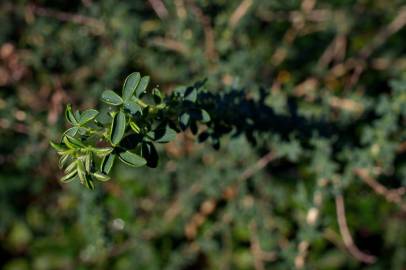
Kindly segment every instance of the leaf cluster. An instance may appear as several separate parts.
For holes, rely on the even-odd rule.
[[[51,146],[55,149],[60,156],[59,163],[60,168],[64,168],[65,175],[61,179],[62,183],[77,180],[87,188],[94,189],[94,181],[106,181],[110,179],[109,174],[114,164],[118,160],[131,167],[138,167],[147,166],[155,169],[158,163],[158,155],[155,143],[166,143],[175,139],[176,134],[190,127],[193,133],[197,133],[199,123],[206,123],[210,121],[209,113],[199,107],[197,102],[198,92],[205,82],[200,82],[191,87],[180,89],[166,98],[157,87],[147,92],[147,87],[149,83],[149,76],[141,76],[139,72],[133,72],[126,78],[122,87],[121,96],[112,90],[106,90],[102,93],[101,101],[107,105],[107,110],[104,114],[94,109],[89,109],[82,112],[78,111],[73,111],[71,105],[66,106],[65,116],[66,120],[72,127],[68,128],[63,134],[60,142],[51,142]]]

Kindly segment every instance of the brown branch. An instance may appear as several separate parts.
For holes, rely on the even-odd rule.
[[[342,194],[335,195],[335,200],[337,217],[340,233],[343,239],[344,244],[349,253],[355,258],[359,261],[369,264],[373,264],[376,260],[376,256],[369,255],[363,252],[355,245],[352,237],[350,233],[346,219],[344,200]]]
[[[241,175],[238,180],[241,181],[245,180],[252,176],[253,175],[258,171],[262,169],[275,159],[275,153],[271,151],[265,155],[261,158],[255,163],[246,169]]]
[[[215,43],[215,35],[212,27],[210,18],[203,13],[203,12],[194,2],[190,0],[189,2],[192,10],[195,14],[200,22],[202,24],[205,37],[205,53],[207,58],[212,61],[216,61],[218,58],[218,54],[216,50]]]
[[[82,15],[69,13],[52,9],[47,8],[38,6],[36,5],[28,5],[28,11],[36,15],[46,17],[54,18],[61,21],[65,22],[69,22],[81,25],[84,25],[96,28],[99,32],[104,32],[105,28],[105,24],[101,21],[97,19],[89,17]]]
[[[11,12],[16,13],[22,9],[28,16],[30,20],[34,19],[34,15],[45,17],[53,18],[60,21],[64,22],[68,22],[93,28],[92,33],[99,35],[105,31],[106,25],[101,21],[97,19],[83,15],[70,13],[56,10],[32,4],[29,4],[24,7],[9,3],[0,6],[0,10],[7,12]]]
[[[151,45],[164,48],[178,53],[184,55],[189,55],[190,53],[189,49],[182,43],[176,40],[165,38],[159,37],[157,37],[150,40]]]
[[[384,44],[388,39],[392,35],[399,31],[405,26],[406,22],[406,7],[402,7],[397,16],[394,18],[390,24],[384,27],[376,34],[371,43],[363,47],[360,52],[358,57],[355,59],[351,58],[347,60],[344,64],[348,72],[353,66],[353,74],[350,78],[347,84],[347,88],[354,86],[358,81],[366,67],[366,61],[374,51]]]
[[[240,4],[235,10],[232,14],[229,20],[229,25],[231,29],[235,28],[241,19],[243,17],[244,17],[252,5],[253,4],[253,0],[243,0]]]
[[[168,15],[168,11],[165,6],[163,2],[160,0],[148,0],[148,1],[153,9],[157,15],[161,20],[166,18]]]
[[[354,170],[355,174],[359,177],[369,186],[374,190],[374,192],[382,196],[388,201],[399,205],[403,211],[406,211],[406,204],[403,202],[402,197],[406,192],[406,188],[405,187],[401,187],[397,189],[393,189],[393,190],[387,188],[371,177],[366,169],[363,169],[359,168]]]
[[[372,42],[367,45],[368,46],[363,47],[360,53],[361,58],[365,59],[369,57],[372,53],[375,50],[385,43],[389,37],[390,36],[394,34],[400,30],[405,26],[406,22],[406,6],[402,7],[404,8],[401,8],[398,14],[392,21],[390,24],[382,28],[373,39]]]

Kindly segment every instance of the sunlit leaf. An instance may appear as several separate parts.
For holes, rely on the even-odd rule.
[[[122,96],[125,101],[126,101],[132,97],[137,87],[140,82],[141,78],[141,76],[139,72],[136,72],[132,73],[127,77],[123,86],[122,92]]]
[[[101,172],[105,174],[108,174],[111,170],[114,164],[114,163],[116,156],[115,154],[110,154],[106,156],[105,156],[102,161],[100,167]]]
[[[78,121],[74,115],[73,111],[72,113],[72,108],[70,104],[68,105],[67,106],[65,112],[65,117],[68,122],[73,125],[77,125],[78,123]]]
[[[97,156],[101,157],[105,156],[109,154],[113,151],[113,148],[109,147],[106,147],[102,148],[93,148],[92,150]]]
[[[140,113],[142,113],[142,109],[136,102],[132,100],[129,100],[124,103],[124,108],[133,115],[134,115],[139,112]]]
[[[76,135],[78,133],[79,129],[79,127],[75,127],[77,126],[73,127],[72,127],[68,129],[64,132],[64,136],[68,135],[72,137]]]
[[[77,170],[74,170],[72,171],[61,178],[60,181],[66,183],[71,181],[74,180],[77,175]]]
[[[126,152],[119,153],[119,159],[124,163],[130,166],[135,167],[139,167],[143,166],[147,163],[145,159],[142,157],[136,154],[129,151],[124,151]]]
[[[137,84],[136,92],[136,96],[138,97],[143,93],[144,93],[149,83],[150,78],[149,76],[146,76],[142,77],[138,85]]]
[[[71,136],[65,134],[64,138],[63,139],[63,143],[64,141],[65,145],[72,149],[82,148],[86,146],[82,143],[82,142],[75,138]]]
[[[124,135],[126,127],[126,117],[124,112],[123,111],[119,111],[116,115],[115,113],[111,126],[110,137],[110,139],[113,145],[118,145]]]
[[[100,181],[104,181],[102,182],[110,180],[110,177],[107,175],[103,173],[99,172],[96,172],[91,175],[95,176],[93,177]]]
[[[140,127],[134,122],[132,121],[129,123],[131,128],[134,132],[138,134],[138,132],[139,134],[141,130]]]
[[[82,112],[79,123],[82,125],[94,119],[100,113],[96,110],[94,109],[89,109]]]
[[[102,98],[101,96],[102,101],[110,105],[112,105],[117,106],[122,104],[123,102],[122,98],[117,94],[113,91],[111,90],[107,90],[102,93]]]

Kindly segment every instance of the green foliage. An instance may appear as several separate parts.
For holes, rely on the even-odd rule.
[[[176,138],[176,131],[184,130],[190,126],[196,134],[198,122],[209,123],[210,119],[209,113],[197,104],[197,87],[201,87],[204,83],[198,83],[191,87],[181,90],[166,98],[155,88],[150,92],[146,92],[149,81],[149,76],[141,77],[139,72],[134,72],[127,77],[123,85],[121,96],[110,90],[106,90],[102,94],[101,100],[110,106],[103,117],[104,125],[98,117],[100,113],[94,109],[88,109],[82,112],[77,111],[73,112],[70,104],[66,108],[65,115],[66,119],[73,127],[69,128],[64,132],[60,143],[51,142],[51,145],[61,157],[59,161],[60,167],[66,167],[65,176],[61,177],[61,182],[69,182],[78,178],[83,185],[90,189],[94,189],[94,180],[106,181],[110,178],[107,175],[113,167],[116,155],[124,164],[134,167],[140,167],[146,165],[150,167],[157,167],[158,161],[158,155],[153,143],[167,143]],[[98,145],[108,146],[100,149]],[[154,103],[148,103],[144,100],[150,100]]]

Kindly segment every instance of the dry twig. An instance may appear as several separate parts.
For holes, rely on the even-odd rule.
[[[229,25],[232,29],[236,27],[241,18],[245,16],[245,15],[253,4],[253,0],[243,0],[240,4],[235,10],[232,14],[229,20]]]
[[[165,6],[163,2],[160,0],[148,0],[148,1],[153,9],[157,15],[161,20],[166,18],[168,15],[168,11]]]
[[[340,232],[344,242],[345,246],[350,254],[359,261],[369,264],[373,264],[376,260],[376,256],[369,255],[363,252],[355,245],[349,230],[348,225],[346,219],[345,208],[343,196],[340,194],[335,197],[337,217]]]
[[[355,174],[359,177],[378,194],[382,196],[388,201],[399,205],[403,211],[406,211],[406,204],[403,202],[402,197],[406,192],[406,188],[405,187],[401,187],[397,189],[393,189],[393,190],[387,188],[371,177],[366,169],[363,169],[359,168],[354,170]]]

